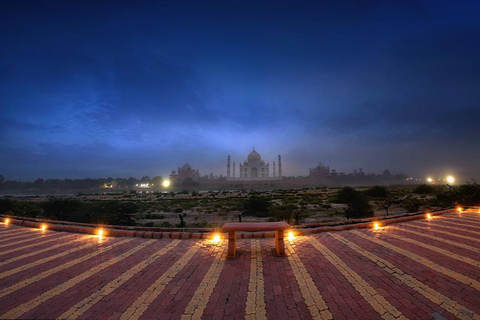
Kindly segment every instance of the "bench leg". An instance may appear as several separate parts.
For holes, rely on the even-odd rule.
[[[284,231],[282,230],[279,230],[275,231],[275,243],[277,255],[280,257],[284,257],[285,255],[284,235]]]
[[[236,232],[234,231],[229,231],[228,236],[228,250],[227,259],[231,260],[235,258],[236,250]]]

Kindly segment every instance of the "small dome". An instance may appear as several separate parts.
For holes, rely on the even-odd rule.
[[[183,171],[184,170],[190,170],[191,168],[189,164],[187,162],[182,168],[181,170]]]
[[[247,158],[248,162],[257,162],[261,161],[261,157],[259,153],[255,151],[255,148],[248,156]]]

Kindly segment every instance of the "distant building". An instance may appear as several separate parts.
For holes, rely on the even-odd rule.
[[[176,173],[174,169],[169,177],[172,182],[182,182],[186,179],[189,178],[193,181],[198,181],[200,177],[200,175],[198,169],[192,169],[190,165],[187,162],[183,167],[179,167],[177,172]]]
[[[278,156],[278,176],[276,173],[275,162],[273,162],[273,175],[270,174],[270,164],[262,160],[261,156],[253,147],[253,151],[249,154],[244,162],[239,164],[238,169],[239,169],[237,178],[236,173],[236,169],[235,162],[233,162],[233,176],[231,172],[230,156],[227,157],[227,180],[247,180],[245,181],[254,180],[282,180],[282,172],[281,155]]]
[[[316,167],[312,168],[310,168],[310,170],[308,178],[311,180],[322,180],[334,178],[337,176],[337,172],[333,169],[332,168],[331,172],[329,166],[325,166],[321,161]]]

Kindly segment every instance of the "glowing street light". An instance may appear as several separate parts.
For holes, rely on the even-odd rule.
[[[454,183],[455,182],[455,178],[452,176],[447,176],[446,179],[446,181],[450,184]]]
[[[219,242],[220,240],[220,235],[218,234],[214,234],[213,239],[214,242]]]
[[[289,231],[288,234],[288,238],[289,240],[293,240],[294,236],[294,232],[293,231]]]
[[[99,237],[105,236],[104,235],[105,233],[103,229],[98,229],[97,234]]]
[[[428,176],[427,181],[430,183],[434,182],[433,181],[433,179],[429,177]]]
[[[432,217],[433,216],[429,213],[427,213],[426,216],[427,219],[431,219]]]
[[[380,226],[378,222],[375,222],[374,225],[374,229],[377,230],[381,227]]]
[[[10,222],[10,219],[8,218],[5,219],[5,223],[7,226]]]
[[[47,225],[46,224],[42,224],[40,228],[41,228],[42,231],[45,231],[47,229]]]
[[[167,188],[168,187],[170,186],[170,180],[164,180],[162,183],[163,187]]]

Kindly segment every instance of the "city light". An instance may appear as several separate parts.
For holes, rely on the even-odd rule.
[[[294,232],[293,231],[289,231],[288,234],[288,236],[289,240],[293,240],[294,236]]]
[[[381,227],[380,226],[379,223],[375,222],[374,225],[374,229],[377,230]]]
[[[457,207],[457,210],[460,214],[463,210],[463,208],[461,207]]]
[[[102,229],[98,229],[97,234],[99,237],[105,236],[104,235],[104,230]]]
[[[213,237],[213,241],[215,242],[219,242],[221,237],[220,236],[219,234],[215,234]]]
[[[7,226],[10,222],[10,219],[8,218],[5,219],[5,223]]]
[[[170,181],[168,180],[164,180],[162,184],[164,187],[169,187],[170,185]]]
[[[42,224],[40,227],[42,231],[45,231],[47,229],[47,225],[46,224]]]
[[[447,182],[451,184],[455,182],[455,178],[452,176],[447,176],[446,179]]]
[[[426,214],[427,219],[431,219],[432,217],[433,216],[429,213]]]
[[[430,183],[434,182],[433,181],[433,179],[429,177],[428,176],[427,181]]]

